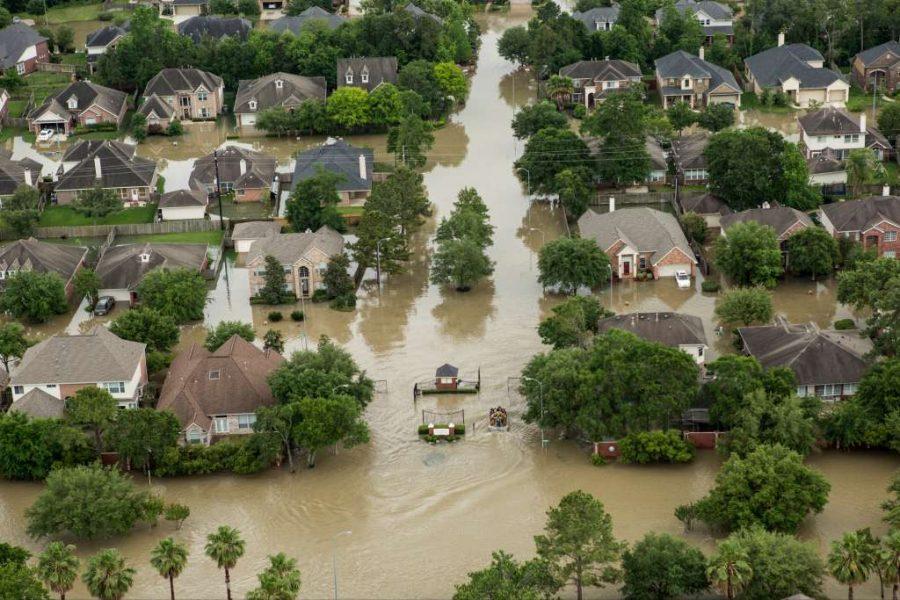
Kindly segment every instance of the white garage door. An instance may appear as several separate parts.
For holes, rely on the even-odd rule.
[[[241,121],[242,125],[247,126],[255,125],[256,119],[256,115],[247,114],[243,114],[241,117]]]
[[[664,265],[659,268],[659,277],[674,277],[677,270],[683,270],[690,273],[690,266],[687,264],[676,264],[672,265]]]

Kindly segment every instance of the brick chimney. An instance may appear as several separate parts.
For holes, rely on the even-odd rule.
[[[367,173],[365,156],[361,153],[358,160],[359,168],[359,175],[361,179],[366,180],[367,178]]]
[[[705,50],[703,45],[701,45],[699,49],[698,56],[701,60],[705,60]]]

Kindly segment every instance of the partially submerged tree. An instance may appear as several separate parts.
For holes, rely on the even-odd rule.
[[[773,288],[777,279],[783,272],[780,246],[773,228],[762,225],[754,221],[748,221],[733,225],[725,231],[726,235],[717,239],[715,249],[715,263],[736,285],[762,285]]]
[[[727,325],[740,325],[747,326],[755,323],[760,324],[768,323],[772,319],[773,311],[771,294],[761,287],[752,287],[750,288],[736,288],[729,290],[723,294],[715,308],[715,313],[721,322]]]
[[[222,525],[215,532],[208,535],[205,547],[205,554],[217,563],[217,567],[224,570],[227,600],[232,600],[230,580],[230,572],[244,554],[246,545],[237,529]]]
[[[26,319],[33,323],[44,323],[56,315],[64,314],[68,309],[64,283],[59,275],[52,272],[20,271],[6,279],[4,289],[0,298],[0,309],[10,313],[17,319]]]
[[[565,293],[574,295],[580,287],[594,288],[610,279],[609,260],[593,240],[578,238],[569,238],[565,237],[549,242],[541,248],[538,264],[540,273],[538,280],[544,286],[558,287]]]

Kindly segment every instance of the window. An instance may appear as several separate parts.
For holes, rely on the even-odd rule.
[[[266,272],[264,268],[259,268],[254,271],[254,275],[260,277],[264,277]]]
[[[257,102],[254,100],[250,100],[248,104],[249,108],[251,111],[255,111],[257,107]]]
[[[244,430],[251,429],[253,425],[256,421],[256,414],[248,414],[246,415],[238,415],[237,419],[238,423],[238,430]]]
[[[701,345],[697,350],[697,356],[699,357],[703,357],[704,351],[703,347]]]
[[[221,376],[221,371],[217,369],[218,370],[213,370],[209,371],[208,376],[209,381],[219,380]]]
[[[681,87],[683,89],[691,89],[691,80],[690,78],[686,78],[682,80]]]
[[[180,99],[180,105],[183,107],[190,107],[191,103],[190,97],[186,96],[181,96]]]
[[[362,83],[368,83],[369,79],[369,74],[367,70],[363,70],[361,73],[361,79]]]
[[[897,239],[897,232],[895,231],[887,231],[884,235],[884,242],[895,242]]]
[[[844,138],[844,143],[855,143],[859,141],[859,134],[854,134],[852,135],[845,135]]]
[[[807,392],[807,386],[798,386],[796,391],[798,397],[805,397],[808,395]]]
[[[19,385],[15,385],[17,386],[13,386],[13,390],[14,394],[19,395],[24,393],[24,387]]]
[[[207,92],[203,91],[197,93],[198,101],[204,102],[207,101],[208,96]]]
[[[639,260],[639,268],[641,269],[645,269],[646,267],[646,258],[644,257],[640,257]]]
[[[201,107],[200,112],[201,119],[202,118],[208,118],[209,116],[209,109],[205,107]]]
[[[275,81],[275,85],[276,89],[282,89],[283,87],[283,80],[278,79],[278,80]]]
[[[107,390],[111,394],[125,394],[125,382],[101,382],[100,387]]]
[[[225,416],[216,416],[214,419],[214,431],[217,433],[226,433],[229,431],[228,422],[228,418]]]
[[[351,70],[348,70],[345,75],[345,81],[348,85],[353,83],[353,74]]]
[[[884,251],[883,253],[883,257],[888,258],[893,258],[897,257],[895,251],[891,250],[889,251]]]
[[[48,384],[47,383],[46,388],[50,389],[54,389],[58,386],[55,384]]]
[[[857,384],[843,384],[843,395],[845,396],[854,395],[857,390]]]
[[[25,72],[25,64],[23,63],[17,63],[16,66],[16,70],[19,75],[23,75]]]
[[[824,398],[839,396],[841,395],[841,384],[826,384],[824,385],[815,385],[815,395]]]
[[[186,439],[189,444],[193,444],[202,443],[203,439],[203,432],[200,430],[195,428],[188,431],[186,435]]]
[[[78,108],[78,101],[77,97],[73,96],[69,98],[67,102],[67,106],[70,110],[74,110]]]

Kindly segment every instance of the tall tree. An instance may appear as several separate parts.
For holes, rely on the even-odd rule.
[[[540,273],[538,280],[544,286],[559,286],[562,291],[574,295],[579,287],[583,286],[592,288],[610,280],[609,260],[593,240],[577,238],[560,238],[544,245],[540,251],[538,264]]]
[[[110,331],[123,339],[146,344],[149,351],[168,352],[178,343],[179,337],[178,325],[173,317],[148,307],[141,306],[123,313],[112,322],[109,327]]]
[[[851,150],[845,162],[848,184],[850,188],[852,196],[857,198],[861,196],[865,185],[876,178],[882,175],[883,168],[872,150],[868,148]]]
[[[725,235],[716,240],[715,264],[737,285],[760,285],[772,287],[777,279],[783,272],[781,250],[773,228],[752,221],[734,224],[726,230]]]
[[[21,324],[14,322],[7,322],[0,325],[0,359],[7,374],[10,373],[10,365],[14,360],[19,359],[23,356],[28,347],[28,343],[25,337],[25,329]]]
[[[72,398],[67,401],[65,409],[66,420],[73,425],[86,429],[93,434],[95,449],[98,455],[103,449],[103,443],[102,438],[103,434],[115,420],[118,415],[118,403],[107,390],[97,387],[85,387],[78,390]]]
[[[86,268],[82,268],[76,274],[73,281],[73,285],[76,298],[88,298],[88,308],[93,309],[99,299],[99,290],[101,286],[101,281],[98,275],[92,269]]]
[[[707,577],[714,587],[722,592],[728,600],[733,600],[747,584],[753,573],[746,550],[737,540],[727,539],[718,544],[715,554],[709,558]]]
[[[301,574],[296,565],[296,559],[290,558],[281,552],[277,554],[268,556],[269,566],[257,575],[260,586],[247,594],[247,600],[295,600],[301,588]]]
[[[170,599],[175,600],[174,580],[181,574],[187,564],[188,550],[185,545],[177,542],[171,537],[163,538],[151,551],[150,564],[159,573],[161,577],[168,579],[170,590]]]
[[[562,129],[567,127],[568,123],[565,115],[557,110],[553,103],[542,101],[537,103],[523,107],[515,114],[512,124],[512,128],[515,136],[520,139],[527,139],[542,129],[549,128]]]
[[[316,175],[296,183],[293,191],[286,204],[286,216],[294,231],[301,232],[308,230],[315,231],[324,225],[328,226],[338,231],[345,231],[344,220],[337,211],[336,207],[340,200],[336,187],[341,180],[341,176],[331,172],[320,169]],[[341,88],[345,89],[357,89],[355,88]]]
[[[486,254],[483,247],[471,238],[454,239],[440,241],[437,249],[432,257],[430,280],[434,285],[453,284],[456,290],[462,292],[469,291],[476,282],[493,273],[493,263]]]
[[[59,595],[60,600],[65,600],[67,594],[72,588],[77,578],[80,562],[75,553],[75,546],[67,545],[62,542],[55,541],[48,544],[44,551],[38,557],[37,573],[42,582],[55,593]]]
[[[727,325],[741,325],[748,326],[755,323],[766,324],[772,319],[773,312],[772,301],[772,295],[762,287],[752,287],[750,288],[734,288],[727,291],[719,300],[715,308],[715,314],[721,322]]]
[[[788,240],[789,264],[790,269],[794,274],[810,275],[814,281],[817,275],[827,275],[831,273],[839,257],[838,243],[830,233],[820,227],[807,227],[792,235]]]
[[[217,563],[218,568],[223,569],[225,574],[226,594],[227,600],[232,600],[230,580],[230,572],[245,553],[245,543],[237,529],[223,525],[218,528],[215,532],[208,535],[205,547],[205,554]]]
[[[492,560],[489,566],[481,570],[468,573],[467,583],[457,585],[453,600],[481,600],[488,598],[499,600],[540,600],[552,594],[558,584],[553,580],[546,562],[540,559],[519,563],[511,555],[501,550],[492,553]]]
[[[434,137],[431,131],[431,125],[416,115],[408,115],[397,125],[391,128],[388,135],[387,144],[387,150],[395,155],[395,162],[409,168],[421,168],[426,164],[427,154],[434,142]]]
[[[840,540],[832,541],[827,561],[829,571],[836,580],[848,587],[848,600],[854,600],[854,586],[860,585],[866,582],[875,566],[877,547],[868,530],[859,530],[857,531],[844,533]]]
[[[648,533],[631,548],[625,551],[622,558],[623,580],[624,584],[622,591],[624,597],[635,600],[663,600],[680,598],[692,595],[707,589],[706,560],[702,552],[683,540],[667,534]]]
[[[116,549],[107,549],[101,551],[88,559],[87,569],[82,578],[90,593],[99,600],[122,600],[133,585],[136,570],[128,566],[123,556]]]
[[[173,318],[176,322],[180,324],[190,321],[197,321],[203,319],[203,313],[207,298],[207,286],[202,276],[198,271],[182,268],[176,269],[155,269],[149,272],[140,282],[137,287],[137,294],[144,306],[158,311]]]
[[[574,132],[567,129],[546,128],[539,131],[530,137],[522,155],[515,163],[516,173],[521,180],[529,185],[529,193],[555,193],[555,176],[563,170],[584,167],[591,173],[596,172],[596,165],[585,142]]]
[[[133,468],[149,469],[155,460],[159,460],[168,449],[175,447],[181,434],[181,426],[174,413],[147,408],[138,408],[120,412],[114,423],[107,433],[106,440],[110,447],[119,454],[119,458],[131,464]]]
[[[317,452],[322,448],[342,442],[348,448],[369,441],[369,429],[362,417],[362,406],[350,395],[337,395],[330,398],[306,398],[299,400],[299,408],[302,418],[294,427],[294,438],[298,445],[307,451],[307,467],[314,468]]]

